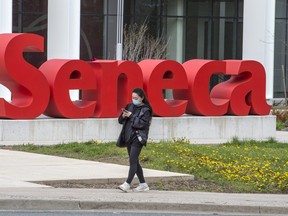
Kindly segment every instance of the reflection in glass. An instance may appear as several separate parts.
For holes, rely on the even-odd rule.
[[[40,35],[47,39],[47,6],[48,0],[13,0],[13,27],[12,31],[16,33],[32,33]],[[24,53],[24,58],[34,66],[38,67],[47,60],[47,46],[45,40],[45,48],[44,52],[40,53]]]

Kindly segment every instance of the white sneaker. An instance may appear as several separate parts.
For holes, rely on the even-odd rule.
[[[127,192],[130,188],[130,184],[129,184],[126,182],[125,182],[117,187],[119,188],[119,189],[125,192]]]
[[[147,183],[140,183],[138,187],[133,190],[136,192],[140,192],[149,191],[149,187],[148,187]]]

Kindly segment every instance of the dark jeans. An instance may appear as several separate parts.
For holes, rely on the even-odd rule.
[[[136,174],[140,182],[141,183],[145,183],[144,175],[143,174],[143,170],[139,162],[139,156],[141,152],[143,146],[136,138],[127,148],[129,157],[130,167],[128,177],[126,181],[127,183],[131,184],[132,181],[135,175]]]

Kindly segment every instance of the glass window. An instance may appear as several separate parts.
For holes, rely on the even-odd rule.
[[[104,58],[103,57],[103,17],[89,16],[82,16],[81,19],[81,29],[80,36],[81,34],[80,45],[80,58],[84,60],[90,60],[94,57],[98,59]]]
[[[38,0],[23,0],[23,11],[27,12],[42,13],[46,13],[47,11],[47,7],[48,1]]]
[[[32,33],[40,35],[47,39],[47,0],[13,0],[13,32],[18,33]],[[38,67],[47,60],[47,47],[45,42],[45,51],[42,53],[24,53],[24,58],[34,66]]]
[[[222,17],[234,17],[238,14],[236,14],[237,8],[237,0],[214,0],[213,5],[213,16]]]
[[[149,27],[150,33],[155,36],[159,36],[163,32],[167,34],[167,39],[178,45],[183,46],[184,53],[182,61],[194,58],[214,59],[235,58],[242,58],[242,30],[243,26],[241,16],[243,16],[243,0],[159,0],[155,1],[147,0],[125,0],[125,24],[131,24],[136,23],[140,24],[146,21]],[[180,57],[181,50],[174,46],[168,46],[168,51],[172,51],[177,50]],[[168,56],[176,56],[168,54]],[[179,43],[179,40],[184,41]]]
[[[159,35],[163,30],[162,19],[162,14],[165,13],[165,7],[163,3],[163,1],[159,0],[155,1],[149,0],[127,0],[129,1],[125,1],[125,17],[124,22],[126,25],[135,24],[133,23],[141,24],[145,22],[148,24],[149,28],[149,33],[150,33],[155,36]]]
[[[85,60],[91,60],[92,58],[103,59],[104,30],[104,4],[103,0],[81,0],[81,18],[80,41],[80,59]]]
[[[13,0],[13,8],[14,12],[19,12],[24,13],[22,12],[28,13],[26,12],[33,13],[46,13],[47,11],[47,4],[48,4],[47,0]]]
[[[217,59],[221,60],[235,58],[236,52],[235,54],[236,48],[236,44],[233,42],[236,40],[236,36],[234,33],[234,28],[236,27],[237,23],[235,23],[233,19],[226,19],[222,18],[224,19],[214,19],[213,22],[213,33],[212,37],[213,51],[212,59]]]
[[[129,17],[134,16],[134,0],[125,0],[124,5],[124,16],[125,16]]]
[[[278,18],[287,18],[287,14],[286,16],[287,10],[287,0],[276,0],[276,10],[275,17]]]
[[[81,13],[84,14],[89,14],[99,16],[103,15],[103,0],[81,0]]]
[[[238,22],[237,26],[236,39],[237,37],[236,44],[236,57],[234,58],[238,59],[242,59],[242,49],[243,45],[242,47],[243,37],[243,20],[239,19]]]
[[[284,96],[284,87],[283,80],[285,80],[286,84],[287,87],[288,85],[288,78],[287,80],[288,74],[288,54],[287,56],[288,50],[288,30],[287,25],[288,27],[287,6],[287,0],[276,0],[276,9],[275,14],[276,18],[275,23],[275,35],[274,40],[275,38],[274,47],[274,97],[277,98],[283,98]]]
[[[104,0],[108,3],[107,4],[106,8],[107,14],[112,15],[117,15],[117,3],[116,5],[115,0]],[[126,1],[122,0],[124,1],[124,4],[126,4]]]
[[[134,6],[135,14],[137,14],[137,16],[148,17],[152,16],[156,16],[160,14],[160,7],[161,5],[159,0],[144,0],[138,1],[140,0],[136,1],[135,0]]]
[[[131,25],[136,24],[141,25],[144,23],[146,23],[148,27],[148,31],[145,33],[150,35],[155,38],[159,37],[163,34],[161,33],[166,33],[167,26],[167,22],[166,18],[167,10],[166,0],[159,0],[155,1],[149,0],[129,0],[125,1],[125,13],[124,24],[127,25]]]
[[[275,41],[274,62],[274,97],[284,97],[283,80],[283,74],[282,67],[284,67],[285,72],[284,76],[287,76],[287,61],[286,57],[287,49],[287,38],[286,40],[287,34],[287,20],[285,19],[278,19],[280,20],[276,20],[275,27],[275,36],[276,34]],[[286,81],[287,83],[287,78]]]
[[[212,16],[212,0],[188,0],[187,5],[187,15],[190,16]]]
[[[202,58],[206,59],[211,57],[211,43],[208,42],[211,41],[211,24],[212,24],[210,20],[205,18],[189,18],[191,19],[187,19],[186,32],[186,44],[185,48],[186,60],[198,58]]]
[[[239,17],[243,18],[244,8],[244,4],[243,0],[239,0],[238,3],[238,17]]]
[[[184,16],[185,0],[176,0],[178,1],[172,0],[165,0],[163,5],[162,14],[164,14],[168,16]]]
[[[186,60],[193,58],[216,59],[242,59],[242,37],[243,28],[242,19],[239,18],[237,13],[239,4],[243,5],[243,1],[235,0],[231,0],[197,1],[188,1],[188,12],[194,10],[189,8],[193,4],[199,8],[199,4],[203,6],[205,2],[207,8],[213,4],[213,16],[204,17],[198,16],[194,18],[187,18],[186,27]]]
[[[104,23],[106,23],[105,32],[104,34],[106,38],[105,39],[105,53],[104,55],[106,59],[116,59],[116,41],[117,27],[116,29],[117,17],[115,16],[110,16],[106,17],[107,21]]]

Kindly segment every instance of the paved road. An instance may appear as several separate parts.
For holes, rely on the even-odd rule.
[[[155,213],[151,212],[147,213],[139,212],[108,212],[82,211],[64,211],[66,212],[60,211],[39,212],[31,211],[16,211],[18,212],[12,211],[0,211],[0,216],[55,216],[53,215],[62,216],[217,216],[251,216],[253,215],[241,214],[242,215],[236,214],[221,214],[209,213],[205,214],[201,213]]]

